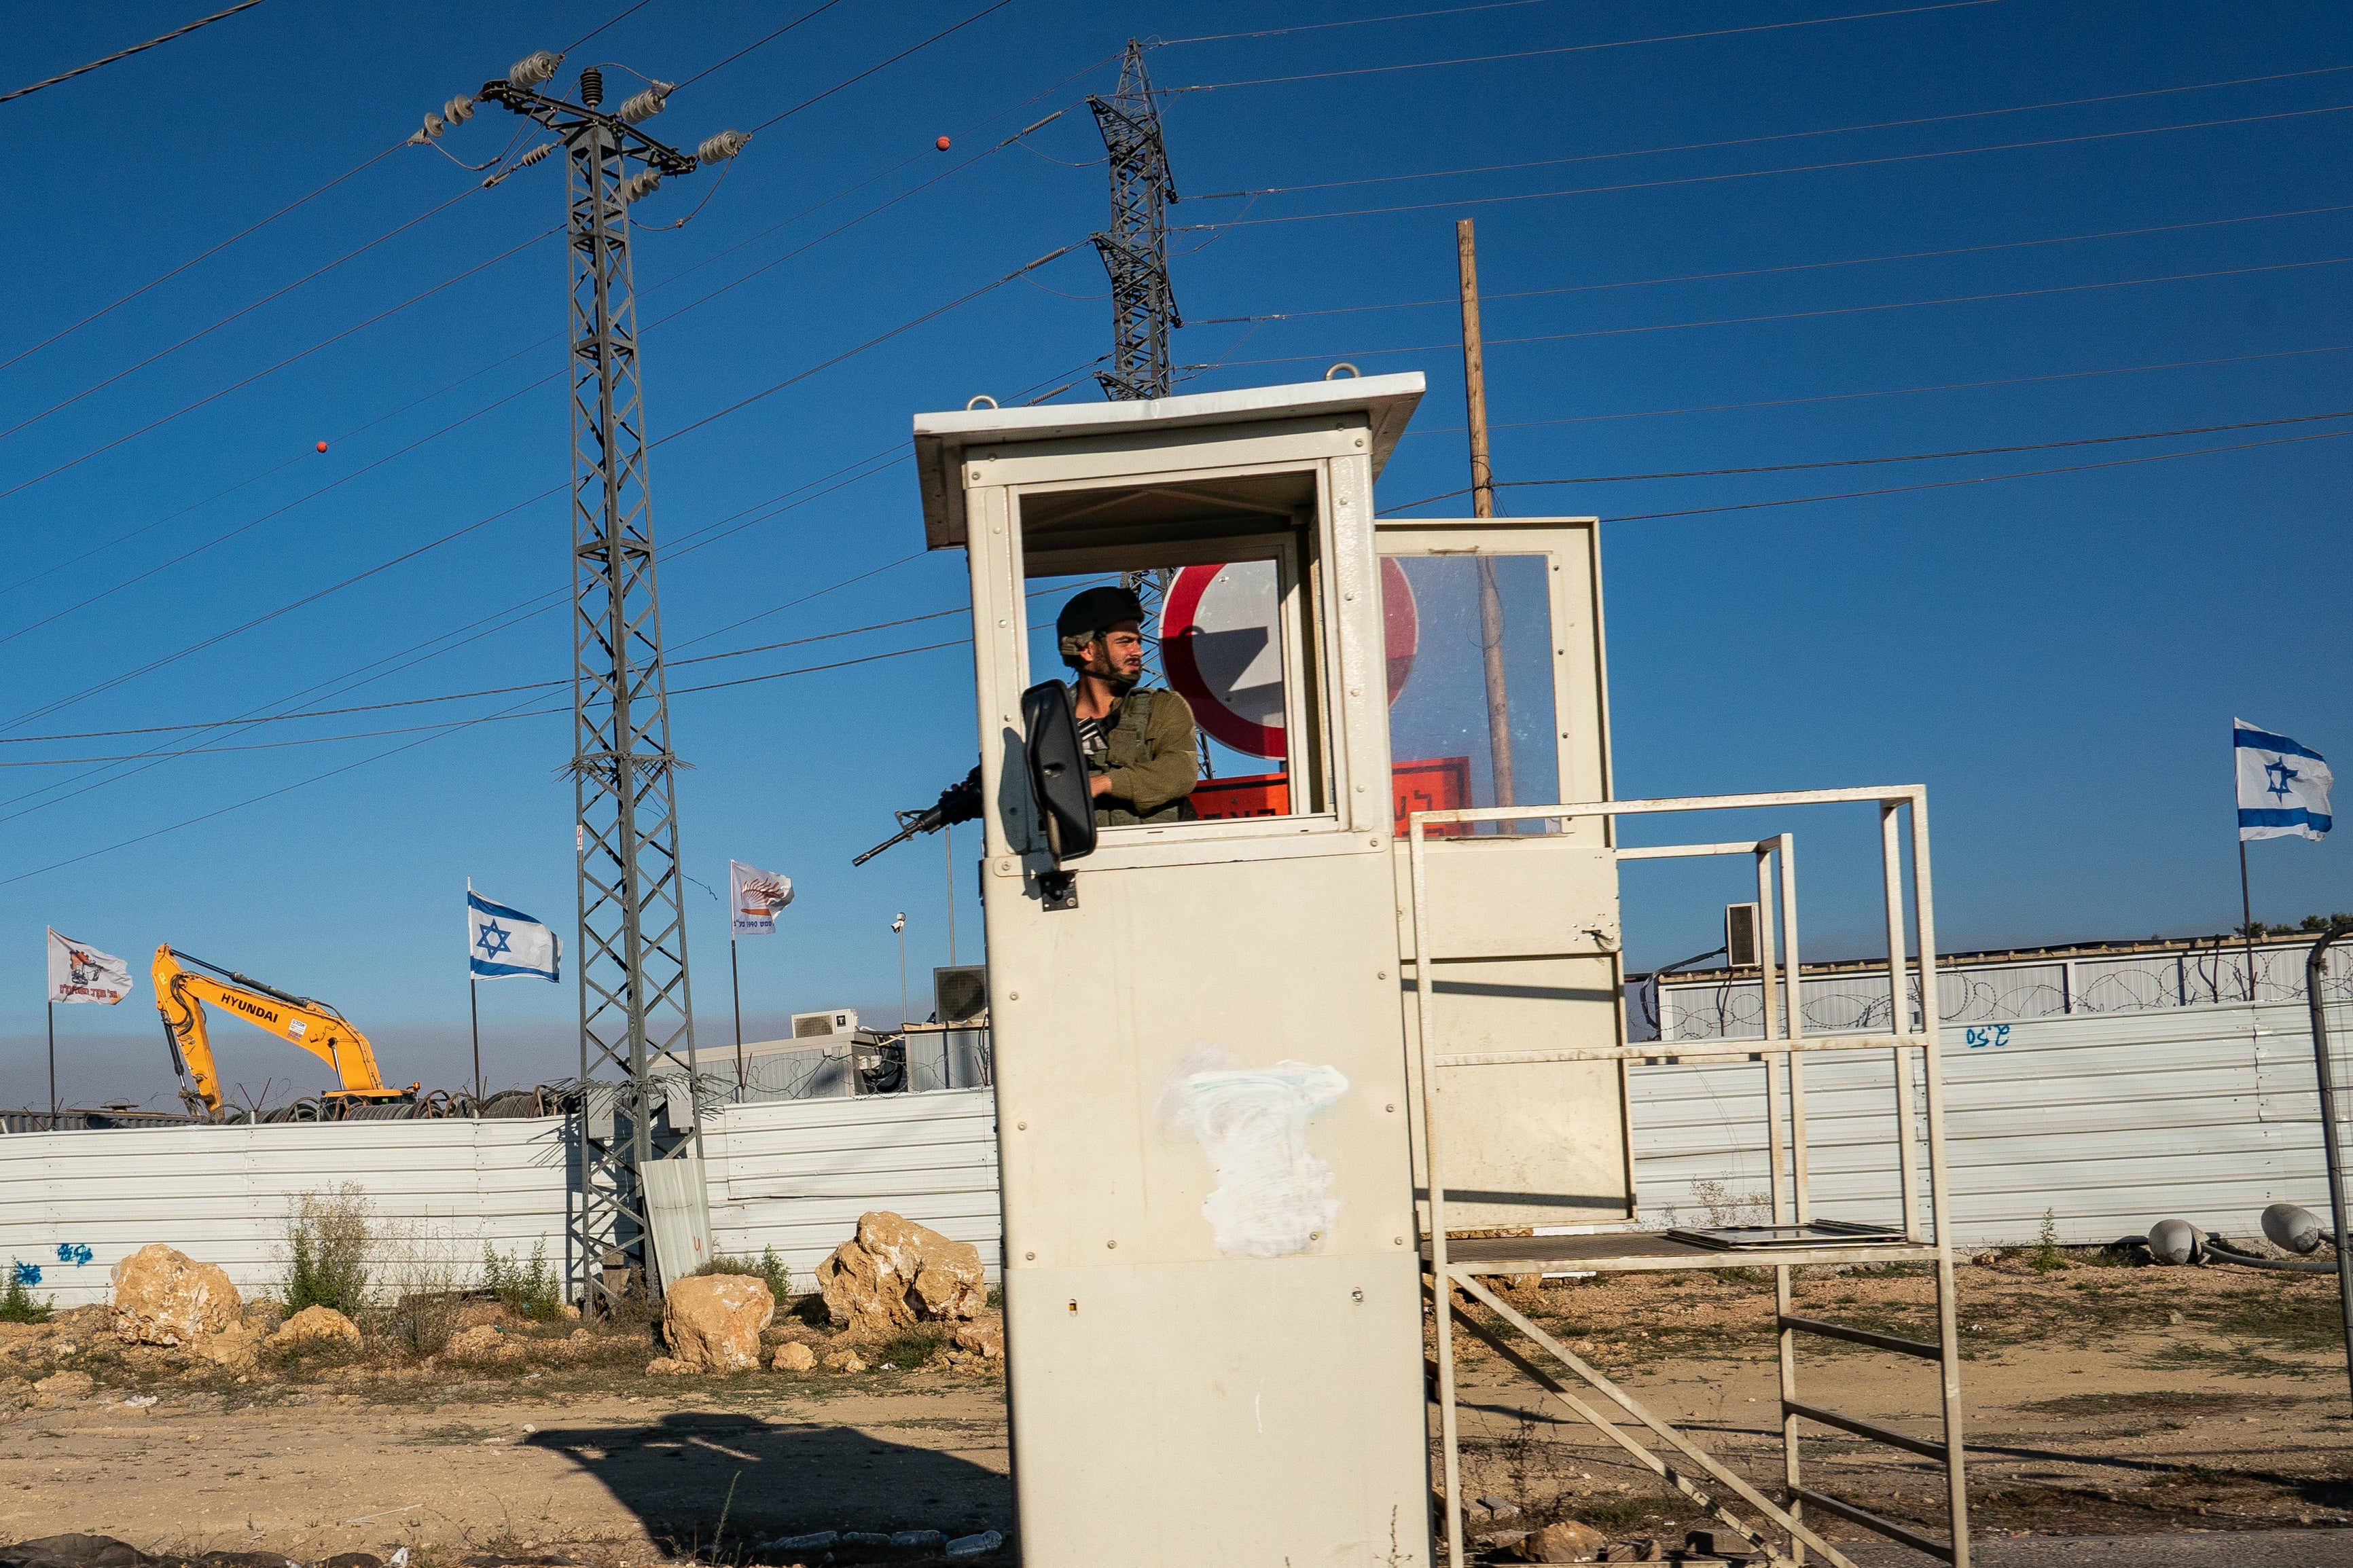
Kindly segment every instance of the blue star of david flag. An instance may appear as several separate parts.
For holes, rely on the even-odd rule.
[[[473,891],[470,881],[467,891],[468,956],[472,978],[536,978],[553,982],[560,981],[561,941],[547,925],[512,908],[489,900]]]
[[[2319,753],[2285,736],[2262,730],[2242,720],[2233,720],[2240,838],[2243,841],[2294,836],[2320,841],[2333,826],[2329,801],[2334,774]]]

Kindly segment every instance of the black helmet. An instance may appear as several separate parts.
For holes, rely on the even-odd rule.
[[[1105,629],[1124,621],[1141,622],[1145,616],[1137,595],[1127,587],[1104,585],[1088,589],[1073,596],[1061,610],[1056,624],[1060,650],[1066,665],[1074,668],[1081,665],[1080,650],[1098,637]]]

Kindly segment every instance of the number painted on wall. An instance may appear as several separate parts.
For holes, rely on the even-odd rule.
[[[2005,1024],[1999,1025],[1970,1026],[1966,1029],[1966,1045],[1968,1049],[2007,1047],[2010,1026]]]

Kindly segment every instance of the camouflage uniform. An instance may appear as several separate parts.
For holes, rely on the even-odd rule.
[[[1093,721],[1103,743],[1089,753],[1090,775],[1108,774],[1113,782],[1109,793],[1094,799],[1098,826],[1158,824],[1192,819],[1188,798],[1199,776],[1195,721],[1186,700],[1173,691],[1137,687],[1116,700],[1104,718]]]

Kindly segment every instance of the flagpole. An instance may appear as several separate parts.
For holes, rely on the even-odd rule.
[[[474,1066],[477,1086],[476,1100],[478,1114],[484,1089],[479,1029],[479,984],[470,970],[469,977],[470,1016],[471,1021]]]
[[[737,939],[732,929],[733,917],[731,910],[731,992],[733,1004],[735,1036],[735,1049],[739,1092],[745,1088],[745,1071],[740,1002],[740,971],[737,955]]]
[[[2256,1000],[2255,977],[2255,948],[2245,838],[2242,837],[2239,842],[2239,856],[2242,876],[2242,933],[2244,937],[2247,959],[2246,980],[2247,999],[2252,1005]]]
[[[55,1131],[58,1111],[56,1074],[54,1019],[54,1000],[45,1005],[47,1019],[48,1071],[51,1102],[49,1131]]]
[[[947,825],[943,835],[946,865],[946,899],[947,933],[950,963],[951,966],[956,965],[955,908],[955,878],[953,847],[953,825]]]

